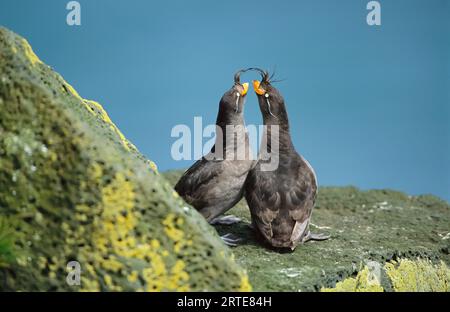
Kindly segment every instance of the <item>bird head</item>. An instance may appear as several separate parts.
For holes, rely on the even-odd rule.
[[[246,83],[241,83],[240,79],[240,75],[248,69],[242,69],[235,73],[234,78],[234,83],[232,87],[224,94],[220,102],[221,109],[229,113],[239,114],[243,112],[243,107],[245,103],[245,99],[249,87],[249,83],[245,82]]]
[[[258,68],[251,68],[249,69],[258,71],[261,75],[261,80],[253,80],[253,87],[258,99],[259,104],[261,112],[264,118],[269,120],[272,119],[282,119],[287,118],[285,109],[284,104],[284,100],[282,96],[276,88],[271,84],[271,79],[274,77],[269,75],[268,71],[263,70]]]
[[[234,87],[236,90],[236,91],[240,93],[240,96],[245,97],[247,93],[249,85],[250,84],[246,82],[241,84],[240,80],[240,76],[242,73],[247,71],[249,69],[242,69],[235,73],[234,78]]]

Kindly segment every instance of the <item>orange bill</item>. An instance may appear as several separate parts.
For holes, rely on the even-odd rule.
[[[247,83],[243,83],[242,85],[244,89],[241,93],[242,96],[246,95],[249,87],[249,83],[245,82]]]
[[[257,80],[253,80],[253,87],[255,92],[259,95],[264,95],[266,91],[260,86],[261,82]]]

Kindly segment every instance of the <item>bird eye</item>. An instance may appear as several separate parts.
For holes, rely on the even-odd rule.
[[[267,93],[265,93],[265,97],[268,98],[269,96],[269,94]]]

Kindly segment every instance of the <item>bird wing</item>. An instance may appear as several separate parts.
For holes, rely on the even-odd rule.
[[[317,187],[314,170],[313,172],[307,163],[303,162],[299,168],[296,180],[292,188],[286,192],[286,205],[289,211],[289,215],[295,222],[290,239],[291,242],[298,242],[302,240],[304,236],[308,233],[311,214],[314,206],[317,192]]]
[[[273,236],[272,224],[273,220],[277,217],[281,203],[281,196],[277,188],[276,182],[272,179],[260,174],[257,170],[251,170],[247,178],[247,194],[246,198],[251,211],[252,221],[254,224],[266,238],[270,240]]]
[[[194,204],[194,202],[200,198],[203,193],[202,188],[208,185],[209,182],[223,172],[223,168],[222,161],[212,160],[208,160],[204,157],[193,164],[181,177],[175,186],[175,189],[181,197],[182,196],[189,204]]]
[[[255,224],[263,235],[269,240],[275,239],[281,243],[296,242],[302,239],[307,233],[310,218],[316,195],[317,188],[312,174],[303,165],[299,167],[296,175],[292,175],[290,179],[283,177],[264,177],[264,175],[254,173],[249,175],[249,187],[254,189],[249,194],[249,207],[251,207],[252,219]]]

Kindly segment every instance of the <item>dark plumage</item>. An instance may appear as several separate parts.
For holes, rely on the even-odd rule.
[[[254,81],[254,86],[258,99],[265,127],[265,131],[257,165],[249,172],[245,186],[245,196],[251,213],[253,226],[270,245],[274,247],[295,249],[297,245],[310,239],[326,239],[329,237],[322,235],[312,235],[309,231],[309,224],[312,210],[316,199],[317,189],[317,180],[313,169],[307,161],[296,152],[290,137],[288,117],[282,95],[270,84],[268,73],[260,70],[263,77],[262,82]],[[267,168],[269,163],[278,164],[275,168]],[[276,126],[280,135],[276,135]],[[278,144],[278,153],[276,149]]]
[[[217,129],[216,141],[210,153],[199,160],[184,173],[174,188],[188,203],[194,207],[210,222],[234,206],[243,196],[243,186],[249,171],[253,163],[250,156],[249,139],[245,130],[243,110],[248,84],[241,84],[239,77],[242,70],[235,75],[235,82],[232,88],[225,93],[221,99],[216,123]],[[235,130],[235,135],[231,135],[233,131],[226,126],[238,126]],[[222,153],[222,157],[216,157]]]

